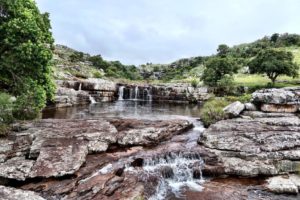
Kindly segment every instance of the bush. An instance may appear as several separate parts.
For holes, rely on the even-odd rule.
[[[191,81],[191,86],[195,88],[199,85],[199,80],[198,80],[195,78],[194,77]]]
[[[12,111],[13,104],[11,98],[11,96],[5,93],[0,93],[0,124],[8,124],[12,122],[13,122],[13,118]]]
[[[40,112],[45,106],[46,98],[46,93],[42,86],[35,84],[37,83],[31,82],[31,84],[27,85],[25,90],[23,94],[17,97],[16,101],[14,104],[13,112],[13,116],[17,119],[22,120],[33,119],[38,117],[40,113]]]
[[[97,71],[93,73],[93,77],[96,78],[102,78],[103,76],[103,74],[98,71]]]
[[[210,125],[226,118],[226,115],[222,109],[231,103],[224,98],[216,98],[206,102],[201,110],[200,115],[200,117],[205,127],[207,127]]]

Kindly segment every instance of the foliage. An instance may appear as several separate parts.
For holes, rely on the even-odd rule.
[[[13,117],[12,113],[13,103],[11,99],[11,96],[5,93],[0,92],[0,124],[8,124],[12,122],[13,121]]]
[[[32,82],[26,81],[29,82],[23,90],[23,94],[17,97],[16,101],[14,104],[13,114],[16,119],[22,120],[29,119],[33,119],[39,116],[40,112],[41,109],[45,107],[46,99],[46,93],[44,89],[41,85],[39,85],[34,81],[30,81]]]
[[[53,40],[51,32],[49,31],[51,28],[48,13],[41,14],[33,0],[14,0],[10,1],[4,0],[0,0],[0,75],[0,88],[5,89],[10,93],[18,97],[18,101],[20,104],[20,99],[29,99],[35,97],[39,100],[33,100],[27,104],[24,100],[21,107],[31,109],[29,106],[33,106],[33,109],[42,109],[41,105],[45,105],[46,99],[50,100],[54,98],[55,87],[51,75],[52,71],[51,70],[50,62],[52,58],[52,52]],[[29,88],[30,92],[28,92],[28,86],[34,84],[35,88]],[[25,95],[30,95],[32,96],[25,97]],[[39,89],[35,92],[33,89]]]
[[[202,108],[200,113],[200,117],[205,127],[207,127],[210,125],[226,118],[226,115],[224,111],[222,109],[231,103],[224,98],[214,98],[210,100],[204,103],[203,108]]]
[[[229,102],[232,102],[239,101],[243,103],[251,102],[250,101],[252,97],[252,94],[244,94],[240,96],[228,96],[224,98]]]
[[[299,66],[294,63],[293,62],[293,57],[292,53],[281,50],[273,49],[267,49],[259,52],[257,56],[249,63],[249,68],[251,73],[255,73],[266,74],[272,82],[274,85],[276,78],[280,75],[285,75],[294,77],[298,76],[298,72]]]
[[[84,53],[83,52],[79,52],[75,51],[74,53],[73,51],[73,55],[72,53],[69,58],[71,62],[77,62],[84,61]]]
[[[93,73],[93,77],[96,78],[102,78],[103,76],[103,74],[98,71],[96,71]]]
[[[195,78],[194,77],[191,81],[191,86],[195,88],[198,87],[199,83],[199,80]]]
[[[228,47],[226,44],[222,44],[220,45],[219,45],[217,50],[218,54],[218,56],[225,57],[227,56],[230,51],[229,45]]]
[[[204,83],[206,85],[214,87],[217,87],[219,82],[226,76],[227,76],[226,80],[230,76],[231,76],[238,71],[238,66],[234,59],[230,57],[211,57],[213,58],[209,59],[205,66],[206,67],[201,77],[201,79]]]

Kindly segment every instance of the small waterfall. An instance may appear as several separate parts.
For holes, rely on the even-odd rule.
[[[125,87],[124,86],[120,86],[119,88],[119,92],[118,93],[119,96],[118,100],[120,101],[124,100],[123,97],[124,93],[124,89]]]
[[[147,89],[146,90],[147,94],[146,101],[152,101],[152,97],[151,88]]]
[[[193,152],[185,153],[182,152],[176,153],[171,152],[164,155],[155,156],[150,158],[144,159],[143,164],[142,171],[139,171],[132,167],[127,168],[126,170],[135,172],[139,173],[144,182],[148,182],[147,178],[155,176],[159,178],[159,182],[157,186],[156,191],[149,199],[152,200],[164,200],[168,194],[173,193],[177,197],[181,197],[183,188],[187,188],[198,191],[203,190],[201,185],[204,181],[202,177],[202,173],[201,168],[203,164],[203,161],[198,153],[191,153]]]
[[[139,89],[137,85],[135,88],[135,95],[134,99],[137,100],[138,100],[139,94]]]
[[[82,87],[82,83],[80,83],[79,86],[78,91],[81,91]]]
[[[90,95],[89,98],[91,104],[93,104],[97,103],[95,99],[95,98]]]
[[[134,99],[134,95],[133,90],[134,89],[130,88],[130,92],[129,96],[130,94],[129,99]]]

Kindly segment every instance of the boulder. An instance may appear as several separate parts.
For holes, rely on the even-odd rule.
[[[278,176],[272,177],[267,179],[266,188],[275,193],[287,193],[296,194],[299,192],[300,186],[300,177],[299,175],[291,174],[293,175],[288,175]]]
[[[0,199],[3,200],[46,200],[40,196],[36,193],[35,192],[18,189],[12,188],[10,187],[0,186]]]
[[[238,117],[243,110],[245,109],[245,105],[238,101],[235,102],[227,106],[222,110],[231,117]]]
[[[250,111],[257,111],[257,109],[256,105],[255,105],[252,103],[245,103],[245,110]]]

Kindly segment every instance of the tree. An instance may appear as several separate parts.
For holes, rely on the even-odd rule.
[[[226,44],[222,44],[218,46],[217,53],[218,51],[218,56],[225,57],[226,57],[230,50],[230,49]]]
[[[230,57],[211,57],[213,58],[209,59],[205,66],[206,67],[201,77],[201,79],[206,85],[216,87],[214,86],[218,86],[218,83],[227,75],[231,76],[238,71],[238,66],[234,59]]]
[[[31,96],[34,92],[37,98],[32,99],[33,105],[39,110],[44,107],[47,99],[50,100],[54,97],[55,87],[52,77],[51,65],[53,42],[52,34],[50,31],[51,27],[48,13],[41,14],[33,0],[0,0],[0,87],[4,88],[10,93],[18,97],[22,95],[22,99],[26,99],[23,95]]]
[[[293,62],[293,56],[291,52],[289,52],[282,50],[271,49],[267,49],[259,52],[257,56],[251,61],[250,60],[249,67],[250,73],[266,74],[271,80],[274,85],[275,82],[277,77],[281,75],[285,75],[295,77],[299,76],[298,75],[298,70],[299,66]]]

